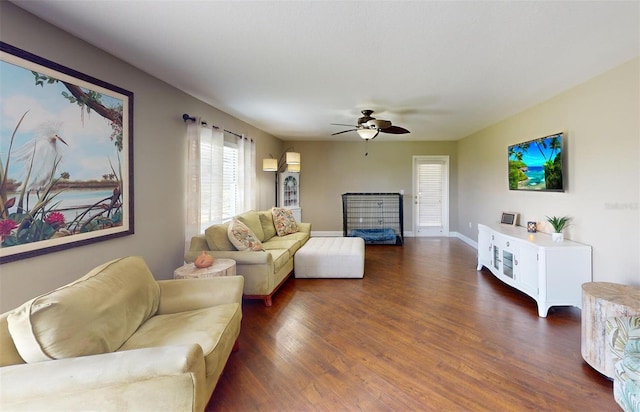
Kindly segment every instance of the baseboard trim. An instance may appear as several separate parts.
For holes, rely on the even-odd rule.
[[[455,237],[456,237],[469,245],[473,247],[477,250],[478,248],[478,243],[472,239],[460,233],[456,232],[451,232],[452,234],[456,234],[452,236]]]
[[[478,248],[477,242],[470,238],[458,232],[452,231],[445,237],[454,237],[459,239],[476,249]],[[341,231],[311,231],[311,237],[343,237],[343,232]],[[413,231],[408,231],[404,233],[404,237],[414,237]],[[432,237],[438,237],[437,235]]]
[[[312,229],[311,233],[311,237],[342,237],[344,232],[340,231],[313,231]]]

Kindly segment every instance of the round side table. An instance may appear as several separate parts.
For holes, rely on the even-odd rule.
[[[215,259],[213,265],[205,268],[198,268],[192,263],[188,263],[174,271],[174,279],[184,279],[201,278],[225,276],[236,276],[236,262],[232,259]]]
[[[591,282],[582,284],[581,354],[584,360],[596,370],[612,380],[614,373],[614,367],[607,341],[606,332],[606,322],[609,317],[640,315],[640,287],[606,282]]]

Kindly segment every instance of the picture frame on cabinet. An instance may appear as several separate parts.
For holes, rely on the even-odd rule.
[[[514,212],[502,212],[501,219],[500,223],[503,224],[514,226],[516,226],[519,214]]]

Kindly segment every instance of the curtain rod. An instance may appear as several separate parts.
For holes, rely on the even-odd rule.
[[[185,114],[182,115],[183,121],[192,120],[190,121],[194,121],[197,119],[194,117],[192,117],[185,113]],[[247,138],[242,135],[228,130],[227,129],[223,129],[223,131],[233,135],[240,138]],[[201,124],[203,125],[207,125],[207,121],[202,121]],[[220,128],[216,125],[212,125],[213,128],[218,129]],[[247,139],[252,141],[254,140],[252,139]]]

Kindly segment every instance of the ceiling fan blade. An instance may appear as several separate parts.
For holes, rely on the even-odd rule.
[[[344,126],[351,127],[358,127],[357,125],[349,124],[341,124],[331,123],[330,125]]]
[[[384,133],[397,134],[403,134],[410,133],[407,129],[397,126],[393,126],[392,124],[392,126],[382,129],[379,130]]]
[[[339,131],[341,132],[332,133],[331,135],[336,135],[349,132],[355,131],[358,129],[348,129],[350,130]]]

